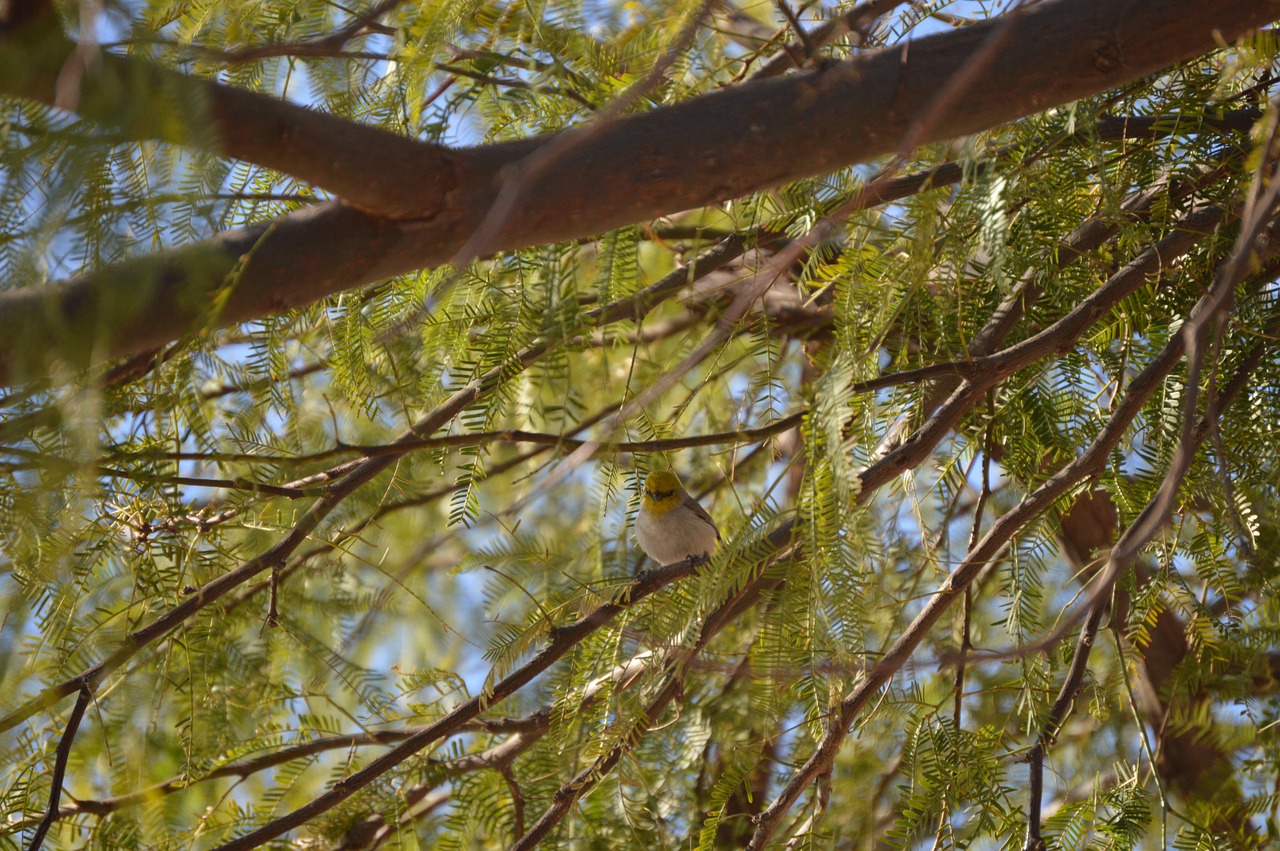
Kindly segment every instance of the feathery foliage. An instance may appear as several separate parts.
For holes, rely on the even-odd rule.
[[[827,759],[771,840],[812,848],[1022,847],[1029,820],[1050,848],[1260,847],[1277,837],[1280,532],[1280,289],[1272,207],[1252,233],[1240,222],[1254,180],[1270,188],[1275,168],[1276,36],[1266,33],[1112,90],[962,139],[910,149],[892,174],[937,173],[937,180],[871,206],[849,203],[886,180],[873,162],[573,242],[535,246],[412,273],[223,328],[237,282],[231,274],[185,337],[142,358],[9,387],[0,405],[0,716],[0,848],[30,843],[60,783],[47,848],[213,848],[269,826],[395,752],[394,764],[287,835],[316,847],[508,847],[546,820],[545,847],[741,848],[802,764]],[[511,141],[673,104],[742,82],[776,56],[832,61],[998,14],[979,2],[885,3],[871,25],[823,44],[796,39],[787,14],[811,30],[853,4],[440,0],[352,7],[316,0],[261,3],[146,1],[59,7],[63,26],[94,51],[158,65],[422,141],[461,147]],[[168,129],[154,141],[16,96],[0,102],[0,289],[30,289],[319,205],[331,194],[293,175],[217,155],[193,109],[141,88],[136,106]],[[630,535],[644,473],[671,466],[717,521],[724,541],[709,563],[659,585]],[[1236,249],[1250,259],[1199,350],[1159,365]],[[940,620],[917,634],[909,627],[985,534],[1005,536]],[[1110,547],[1165,493],[1172,512],[1131,559],[1109,562]],[[1097,603],[1110,606],[1078,681],[1071,680],[1082,613]],[[727,238],[746,247],[711,273],[687,264]],[[679,281],[644,310],[618,309],[667,276]],[[846,698],[881,672],[888,677],[852,715]],[[81,686],[92,694],[74,735],[65,733]],[[883,662],[903,636],[915,642],[907,664]],[[146,629],[186,605],[192,610],[155,635]],[[1073,477],[1049,498],[1039,496],[1064,469]],[[393,751],[430,724],[445,732]],[[1190,448],[1185,479],[1165,478]],[[1098,464],[1072,467],[1098,444]]]

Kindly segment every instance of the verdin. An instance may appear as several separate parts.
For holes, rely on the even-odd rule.
[[[720,538],[718,528],[708,513],[687,493],[674,473],[667,471],[657,471],[649,474],[645,480],[641,504],[635,523],[636,536],[642,550],[661,565],[675,564],[694,556],[710,556]]]

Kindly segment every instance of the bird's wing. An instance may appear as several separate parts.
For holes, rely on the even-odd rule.
[[[715,522],[706,510],[694,499],[690,496],[686,495],[684,504],[692,510],[696,516],[711,526],[715,532],[717,541],[721,540],[721,535]]]

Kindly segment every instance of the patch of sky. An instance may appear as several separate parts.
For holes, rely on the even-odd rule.
[[[452,599],[455,604],[451,611],[446,613],[459,640],[452,649],[457,659],[451,663],[458,672],[470,694],[478,694],[490,671],[490,665],[483,655],[489,649],[502,613],[487,610],[486,589],[495,576],[484,569],[480,559],[471,559],[476,563],[469,568],[447,571],[447,577],[433,574],[428,582],[448,585],[448,595],[428,592],[430,599]],[[531,534],[525,522],[536,528],[537,516],[563,514],[565,493],[585,494],[598,474],[597,464],[587,463],[573,471],[551,490],[538,492],[519,508],[521,523],[518,529],[508,511],[490,506],[471,527],[457,530],[465,553],[480,553],[497,548],[514,531],[520,535]],[[589,545],[589,538],[584,536],[566,547],[564,541],[555,544],[563,557],[573,558],[575,549],[585,552]],[[387,664],[404,664],[416,655],[408,648],[400,647],[398,654],[388,651],[379,658]],[[481,492],[482,505],[489,500],[482,485]],[[460,612],[475,613],[470,617],[455,617]]]

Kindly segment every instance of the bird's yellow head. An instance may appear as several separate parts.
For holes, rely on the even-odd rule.
[[[642,498],[643,507],[651,512],[664,513],[674,508],[681,503],[684,497],[684,490],[675,474],[669,471],[656,471],[650,473],[645,480]]]

